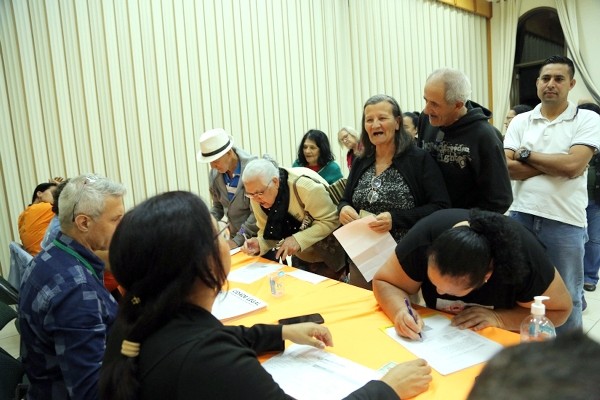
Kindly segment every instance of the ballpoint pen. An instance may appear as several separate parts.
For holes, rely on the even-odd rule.
[[[405,303],[407,307],[409,314],[413,319],[415,322],[416,323],[417,323],[417,319],[411,306],[410,303],[409,299],[405,297]],[[418,334],[420,338],[421,342],[423,339],[422,334],[419,332]]]
[[[240,234],[244,237],[245,241],[249,240],[249,238],[246,233],[245,230],[244,226],[242,226],[239,231]]]

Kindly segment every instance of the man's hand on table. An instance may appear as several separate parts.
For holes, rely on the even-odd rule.
[[[293,255],[300,250],[300,246],[296,240],[293,236],[288,236],[283,242],[280,246],[276,254],[276,259],[282,258],[284,261],[289,256]]]

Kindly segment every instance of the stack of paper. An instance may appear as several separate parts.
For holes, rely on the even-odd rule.
[[[376,371],[334,354],[309,346],[295,344],[288,347],[285,352],[273,357],[261,365],[272,375],[274,379],[287,394],[297,399],[323,400],[340,399],[345,397],[371,380],[378,379],[382,376]]]
[[[416,341],[398,336],[394,327],[385,328],[385,332],[393,339],[417,356],[424,359],[443,376],[483,362],[487,361],[502,349],[501,345],[468,329],[460,329],[451,325],[450,319],[440,315],[423,317],[425,325],[422,331],[423,341]]]

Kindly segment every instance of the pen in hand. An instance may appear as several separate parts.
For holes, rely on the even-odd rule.
[[[412,317],[415,322],[416,323],[417,323],[417,319],[411,306],[410,303],[409,299],[405,297],[405,304],[411,317]],[[421,333],[419,331],[418,335],[419,335],[421,341],[423,341],[423,338]]]

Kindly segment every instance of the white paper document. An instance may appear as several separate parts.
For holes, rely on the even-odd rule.
[[[229,281],[249,284],[254,282],[278,270],[282,267],[280,264],[267,264],[255,262],[230,272],[228,276]]]
[[[292,272],[287,273],[286,275],[292,276],[298,279],[309,282],[313,284],[317,284],[329,278],[323,276],[299,269]]]
[[[368,227],[368,223],[375,221],[375,217],[371,215],[352,222],[337,229],[334,234],[346,252],[359,269],[366,280],[370,282],[377,271],[385,262],[394,251],[397,244],[389,232],[381,233],[375,232]]]
[[[425,326],[422,331],[423,341],[416,341],[400,337],[395,331],[394,327],[385,328],[385,332],[408,350],[417,356],[424,359],[437,371],[443,376],[486,361],[503,348],[503,346],[468,329],[463,330],[450,325],[450,319],[440,315],[435,315],[423,318]]]
[[[241,316],[266,308],[267,303],[260,299],[240,289],[235,288],[227,292],[220,292],[217,296],[213,305],[212,314],[221,321],[225,321],[237,317]]]
[[[341,399],[371,380],[378,379],[382,376],[375,371],[347,359],[310,346],[294,344],[288,347],[283,353],[271,358],[262,365],[287,394],[299,400],[322,400]]]

